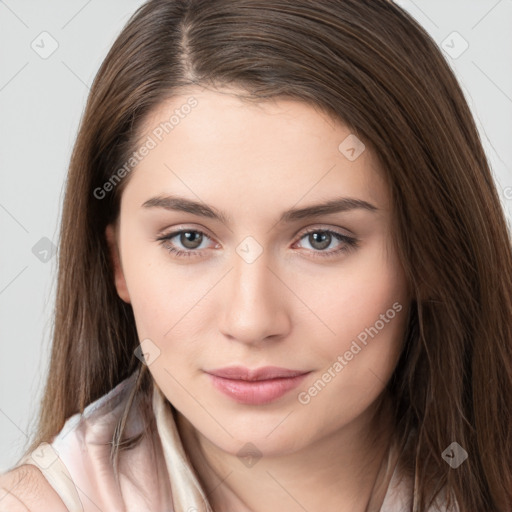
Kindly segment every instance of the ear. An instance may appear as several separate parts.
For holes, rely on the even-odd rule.
[[[119,250],[116,233],[117,224],[109,224],[106,228],[105,233],[110,255],[110,259],[114,272],[114,280],[118,295],[125,303],[130,303],[130,299],[124,275],[120,261]]]

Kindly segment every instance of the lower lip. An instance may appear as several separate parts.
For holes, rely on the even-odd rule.
[[[291,390],[295,388],[303,381],[307,373],[293,377],[269,379],[270,380],[251,381],[237,380],[229,379],[208,374],[216,388],[231,398],[240,403],[255,405],[259,405],[269,403],[279,398]]]

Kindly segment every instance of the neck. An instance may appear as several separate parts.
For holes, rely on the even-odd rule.
[[[198,432],[182,414],[176,411],[176,423],[185,449],[214,511],[219,512],[276,512],[284,510],[291,512],[300,512],[316,510],[343,512],[375,512],[380,510],[398,455],[389,453],[392,429],[389,399],[385,398],[380,408],[369,409],[344,427],[292,453],[262,457],[257,463],[248,467],[243,465],[236,453],[229,453],[219,448]]]

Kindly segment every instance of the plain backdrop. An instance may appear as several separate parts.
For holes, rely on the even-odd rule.
[[[139,0],[6,0],[0,2],[0,229],[2,249],[0,255],[0,472],[9,468],[21,454],[33,432],[49,358],[50,338],[56,283],[56,265],[55,248],[58,244],[59,224],[67,166],[90,85],[106,53],[129,17],[143,2]],[[489,158],[508,219],[512,218],[512,6],[512,0],[397,0],[430,34],[443,51],[459,80],[477,122],[485,149]]]

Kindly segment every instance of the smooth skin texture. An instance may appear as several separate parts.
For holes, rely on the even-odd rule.
[[[285,97],[255,104],[238,99],[234,89],[209,89],[193,87],[166,101],[145,121],[142,142],[192,96],[199,102],[134,168],[121,199],[120,218],[106,230],[114,261],[116,288],[121,299],[132,305],[140,340],[150,339],[155,359],[148,367],[155,381],[179,412],[178,424],[186,449],[216,511],[260,512],[318,510],[365,511],[374,484],[381,489],[371,506],[379,507],[386,489],[380,472],[390,431],[388,417],[382,419],[379,448],[370,448],[365,441],[373,408],[397,364],[406,323],[409,297],[403,271],[391,244],[391,205],[381,168],[368,148],[353,162],[337,149],[351,131],[309,105]],[[266,405],[239,404],[213,387],[205,370],[234,365],[252,368],[271,365],[311,372],[299,388]],[[297,393],[308,390],[347,351],[358,334],[372,326],[397,302],[403,307],[308,404],[300,404]],[[376,210],[355,209],[278,223],[282,212],[342,197],[370,202]],[[142,205],[151,198],[171,194],[199,202],[224,213],[226,222],[192,213]],[[236,250],[247,237],[253,237],[263,253],[250,264]],[[244,464],[237,454],[248,442],[256,446],[262,456],[253,466]],[[325,233],[326,229],[358,240],[356,247]],[[161,242],[156,239],[180,230],[204,232],[179,236]],[[178,256],[169,247],[195,254]]]

